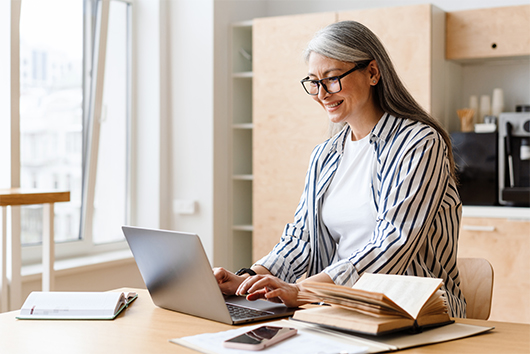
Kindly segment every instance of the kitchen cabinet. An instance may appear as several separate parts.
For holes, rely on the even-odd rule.
[[[280,238],[285,224],[292,221],[304,184],[304,179],[312,149],[327,138],[328,117],[324,110],[305,93],[299,81],[307,75],[307,67],[302,58],[303,50],[316,31],[335,21],[356,20],[368,26],[380,38],[387,49],[404,84],[423,107],[436,116],[440,116],[443,108],[444,36],[445,13],[432,5],[417,5],[401,7],[263,18],[253,20],[253,185],[253,259],[257,260],[270,251]]]
[[[530,323],[530,304],[527,299],[530,292],[530,221],[496,218],[486,218],[464,217],[462,220],[458,251],[459,257],[475,257],[486,258],[492,265],[494,272],[494,287],[490,319],[497,321],[519,322]]]
[[[530,55],[530,5],[515,6],[448,12],[446,16],[446,58],[450,60],[481,59]]]

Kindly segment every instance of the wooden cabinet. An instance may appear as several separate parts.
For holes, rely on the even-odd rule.
[[[404,7],[302,15],[254,19],[253,24],[253,117],[254,121],[253,140],[253,259],[256,260],[268,253],[279,240],[285,224],[292,221],[304,184],[304,179],[312,149],[327,138],[328,117],[325,111],[305,93],[299,81],[307,74],[307,66],[302,57],[303,50],[317,30],[338,20],[356,20],[370,27],[385,45],[405,85],[425,109],[437,116],[439,111],[443,109],[443,96],[444,34],[445,14],[430,4]]]
[[[256,260],[267,254],[278,241],[286,223],[291,222],[302,191],[310,154],[315,145],[325,140],[328,123],[326,114],[305,92],[299,81],[307,75],[307,67],[301,55],[307,44],[317,30],[336,21],[336,13],[302,15],[255,19],[253,27],[253,66],[254,74],[253,97],[253,117],[254,121],[253,142],[253,169],[254,173],[253,196],[253,259]]]
[[[458,253],[460,257],[478,257],[485,258],[492,264],[494,271],[494,285],[492,307],[490,319],[497,321],[519,322],[530,323],[530,305],[528,298],[530,291],[530,222],[526,221],[491,218],[474,218],[464,217],[462,221]]]
[[[446,58],[452,60],[505,57],[530,55],[530,5],[468,10],[464,11],[449,12],[446,16]]]

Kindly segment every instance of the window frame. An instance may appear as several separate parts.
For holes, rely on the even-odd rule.
[[[126,103],[127,139],[126,143],[127,159],[126,201],[127,209],[126,214],[127,222],[130,222],[131,210],[131,181],[132,177],[131,160],[131,143],[133,75],[132,64],[132,23],[133,19],[132,0],[82,0],[84,13],[83,48],[83,173],[79,240],[55,242],[55,253],[57,259],[64,259],[94,255],[100,253],[128,249],[126,240],[97,244],[93,242],[92,231],[92,222],[97,170],[97,151],[99,143],[99,119],[101,115],[105,74],[105,64],[110,5],[111,2],[127,4],[126,13],[127,36]],[[40,262],[42,255],[42,244],[36,245],[22,245],[22,265]],[[12,150],[11,179],[11,187],[20,187],[20,147],[16,151]],[[20,207],[14,207],[11,218],[13,236],[20,238]],[[19,52],[11,51],[11,62],[19,66]],[[13,114],[11,124],[17,128],[20,124],[20,114]],[[20,74],[12,76],[11,81],[16,80],[15,85],[20,85]],[[19,33],[12,34],[11,41],[20,42]],[[19,105],[19,99],[11,104]],[[94,72],[93,79],[89,76]],[[12,145],[17,144],[13,140]]]

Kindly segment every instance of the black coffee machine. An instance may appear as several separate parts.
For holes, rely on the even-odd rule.
[[[498,197],[500,205],[521,206],[530,206],[530,112],[515,112],[513,113],[502,113],[499,118],[498,125]]]
[[[485,133],[463,132],[453,132],[451,136],[453,151],[459,182],[458,189],[463,205],[470,206],[493,206],[498,205],[498,174],[497,159],[498,151],[497,146],[498,136],[497,132]]]

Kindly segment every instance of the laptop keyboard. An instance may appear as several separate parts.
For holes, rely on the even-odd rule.
[[[227,303],[226,305],[233,320],[242,320],[246,319],[259,317],[273,314],[272,312],[256,310],[256,309],[249,308]]]

